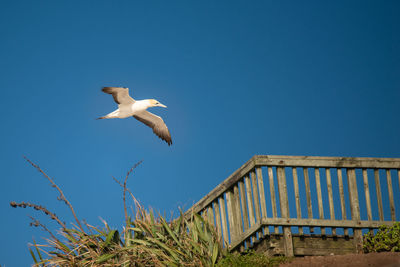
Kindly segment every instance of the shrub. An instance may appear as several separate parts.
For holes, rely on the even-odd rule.
[[[372,231],[364,235],[364,242],[363,244],[364,252],[368,253],[369,252],[381,252],[385,251],[400,252],[400,222],[397,222],[391,227],[384,225],[380,226],[378,231],[375,236]]]
[[[236,253],[232,253],[228,254],[217,263],[217,267],[272,267],[277,266],[282,263],[287,262],[289,259],[283,256],[273,257],[269,257],[265,255],[260,253],[256,253],[253,251],[249,251],[243,254]]]

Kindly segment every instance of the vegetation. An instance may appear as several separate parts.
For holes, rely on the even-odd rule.
[[[254,251],[250,251],[244,254],[234,253],[228,254],[217,263],[217,267],[254,267],[258,266],[263,267],[272,267],[277,266],[282,263],[288,262],[289,258],[283,256],[275,257],[269,257],[264,254],[258,253],[252,252]]]
[[[364,243],[363,247],[365,253],[372,252],[383,252],[385,251],[400,252],[400,222],[397,222],[391,227],[384,225],[380,226],[378,232],[374,235],[373,230],[364,235]]]
[[[30,207],[42,212],[47,215],[62,228],[55,234],[39,221],[31,216],[31,226],[40,227],[49,234],[45,244],[38,244],[34,241],[29,250],[35,264],[34,266],[222,266],[274,266],[282,261],[281,258],[270,259],[261,254],[249,253],[243,255],[230,253],[225,249],[219,236],[216,232],[214,226],[197,214],[191,214],[185,215],[181,212],[178,218],[169,222],[159,214],[155,216],[153,211],[144,209],[138,202],[126,185],[128,177],[140,162],[129,170],[123,182],[114,179],[123,189],[123,198],[125,218],[125,225],[121,232],[116,229],[111,229],[104,220],[104,228],[99,228],[80,221],[76,215],[73,207],[62,191],[46,173],[37,165],[26,158],[25,159],[43,175],[60,194],[58,199],[66,204],[70,209],[75,219],[76,223],[71,229],[53,213],[42,206],[27,202],[10,202],[10,206],[23,208]],[[128,192],[135,203],[134,215],[129,215],[127,211],[126,198]]]

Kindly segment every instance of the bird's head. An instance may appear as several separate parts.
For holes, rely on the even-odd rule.
[[[151,99],[149,101],[150,103],[150,107],[155,107],[157,106],[166,108],[168,107],[162,104],[158,101],[155,99]]]

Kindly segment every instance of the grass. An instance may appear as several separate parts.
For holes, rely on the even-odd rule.
[[[251,252],[243,254],[231,253],[224,248],[221,238],[217,233],[214,226],[197,214],[193,213],[185,217],[181,211],[178,218],[169,222],[162,216],[144,208],[135,198],[127,186],[127,181],[130,175],[140,162],[134,165],[127,173],[123,182],[113,178],[123,189],[123,197],[125,221],[122,231],[108,227],[107,221],[103,221],[104,227],[96,227],[79,220],[72,205],[62,191],[48,175],[37,165],[25,157],[28,162],[42,174],[59,193],[58,199],[68,206],[76,221],[72,228],[68,226],[52,212],[43,206],[28,202],[9,202],[13,208],[32,208],[47,215],[50,219],[58,224],[60,228],[55,234],[38,220],[31,216],[31,226],[40,227],[50,235],[44,244],[38,244],[34,240],[30,247],[29,251],[36,266],[221,266],[276,266],[280,263],[285,261],[284,257],[269,258],[264,255]],[[135,203],[134,214],[129,214],[126,203],[128,193]]]

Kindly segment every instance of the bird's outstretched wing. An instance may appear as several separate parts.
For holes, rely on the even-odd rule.
[[[119,104],[125,105],[126,104],[132,104],[136,101],[129,95],[129,90],[128,88],[120,87],[105,87],[101,89],[104,92],[112,95],[116,103]]]
[[[162,118],[154,114],[147,111],[145,111],[137,115],[133,115],[133,117],[153,129],[153,132],[160,138],[165,141],[168,145],[172,145],[172,141],[170,133],[167,127]]]

